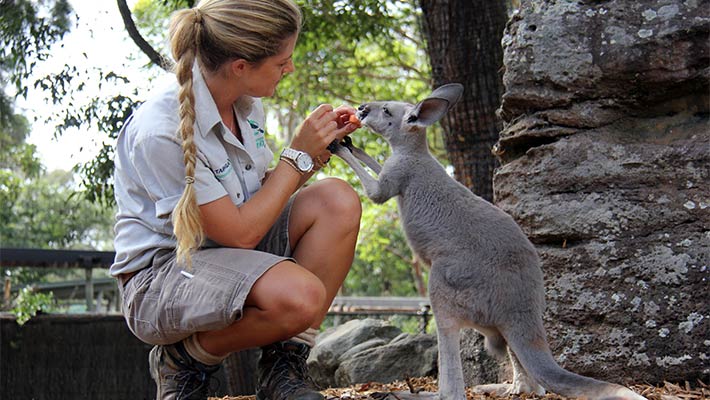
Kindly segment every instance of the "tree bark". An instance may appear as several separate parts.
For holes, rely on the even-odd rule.
[[[474,192],[489,201],[493,201],[492,176],[498,163],[491,150],[497,140],[502,124],[496,114],[503,90],[502,77],[502,48],[500,44],[507,17],[504,0],[419,0],[423,14],[423,29],[432,70],[433,86],[437,87],[445,83],[460,82],[465,88],[462,99],[441,122],[445,133],[444,140],[448,157],[454,168],[455,178]]]
[[[142,36],[138,30],[132,18],[131,12],[125,0],[117,0],[118,8],[125,26],[126,30],[131,38],[144,54],[146,54],[152,62],[168,72],[171,72],[173,68],[173,63],[169,58],[165,57],[156,51]]]

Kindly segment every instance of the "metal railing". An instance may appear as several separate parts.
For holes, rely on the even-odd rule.
[[[0,248],[0,266],[5,267],[61,268],[72,268],[83,269],[85,277],[83,285],[87,311],[96,311],[94,280],[92,272],[95,268],[107,268],[114,262],[115,252],[72,250],[58,250],[15,248]],[[8,290],[12,290],[5,284],[5,299],[9,296]]]

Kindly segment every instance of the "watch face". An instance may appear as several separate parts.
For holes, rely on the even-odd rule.
[[[306,172],[311,170],[313,166],[313,162],[311,158],[306,154],[305,153],[299,155],[296,160],[298,168],[303,171]]]

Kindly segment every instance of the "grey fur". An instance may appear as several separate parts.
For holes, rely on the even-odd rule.
[[[462,400],[466,399],[459,347],[460,329],[471,327],[484,334],[488,351],[500,355],[509,354],[514,368],[513,384],[507,385],[484,385],[473,390],[510,394],[529,392],[542,394],[547,390],[566,396],[594,399],[618,398],[639,400],[645,398],[624,387],[584,377],[562,369],[555,361],[548,346],[542,318],[545,307],[543,277],[536,249],[511,217],[500,209],[479,197],[450,177],[444,168],[429,152],[425,129],[440,119],[460,98],[463,88],[459,83],[439,87],[428,97],[415,105],[397,101],[363,103],[358,109],[358,116],[367,127],[384,137],[391,145],[392,153],[381,168],[378,179],[373,178],[357,160],[363,161],[377,173],[376,162],[363,153],[354,154],[341,147],[335,151],[357,174],[369,198],[376,203],[382,203],[393,197],[397,198],[403,228],[410,246],[419,258],[430,265],[429,294],[436,318],[439,350],[439,398],[447,400]],[[401,398],[421,399],[427,395],[397,394]]]

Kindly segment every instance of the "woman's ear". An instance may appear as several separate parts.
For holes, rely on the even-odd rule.
[[[249,62],[244,59],[237,59],[235,60],[230,62],[230,69],[231,73],[238,77],[242,76],[248,69],[250,66]]]

